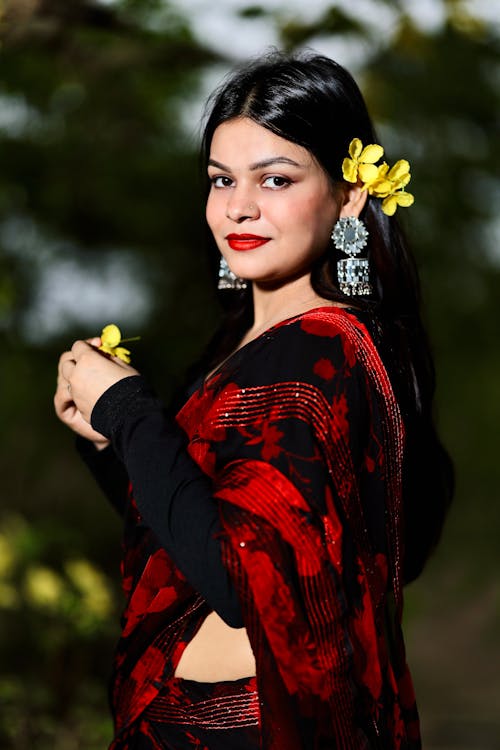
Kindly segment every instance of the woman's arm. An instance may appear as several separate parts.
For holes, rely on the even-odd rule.
[[[186,437],[167,413],[162,404],[141,376],[133,376],[116,383],[101,396],[91,413],[92,428],[110,439],[115,452],[126,468],[133,488],[133,495],[140,514],[195,589],[199,591],[226,623],[233,627],[243,627],[239,603],[228,572],[222,563],[220,541],[221,525],[217,506],[212,494],[212,483],[188,454]]]
[[[221,528],[217,507],[212,495],[211,482],[187,453],[185,436],[134,368],[115,359],[104,356],[95,348],[100,340],[96,339],[89,342],[77,341],[69,352],[65,352],[60,359],[57,391],[54,399],[58,417],[79,435],[101,446],[111,443],[116,460],[121,462],[132,485],[133,496],[140,514],[190,583],[229,626],[243,627],[239,602],[228,573],[222,562],[219,536]],[[110,465],[102,466],[109,456],[107,447],[103,457],[94,455],[91,461],[99,473],[102,468],[101,480],[107,490]],[[90,426],[91,420],[97,427]]]

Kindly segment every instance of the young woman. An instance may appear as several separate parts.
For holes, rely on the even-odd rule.
[[[112,748],[273,748],[412,749],[420,747],[418,717],[401,634],[402,586],[418,575],[438,539],[452,491],[452,469],[432,424],[433,365],[420,317],[417,272],[393,214],[396,207],[410,204],[408,163],[400,160],[391,170],[384,162],[362,97],[350,74],[327,58],[311,55],[291,57],[275,54],[234,74],[215,95],[203,138],[209,182],[206,217],[221,258],[220,285],[230,299],[225,322],[199,364],[199,375],[176,416],[169,413],[134,368],[97,350],[102,340],[78,341],[61,357],[55,403],[57,415],[79,435],[79,449],[102,487],[125,518],[124,588],[128,598],[111,687],[116,730]]]

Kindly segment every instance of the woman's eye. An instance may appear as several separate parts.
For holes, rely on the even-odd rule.
[[[285,177],[279,176],[270,176],[265,179],[263,183],[264,186],[276,189],[286,187],[291,184],[291,180]]]
[[[232,184],[232,179],[226,176],[215,176],[210,178],[211,183],[214,187],[221,188],[230,187]]]

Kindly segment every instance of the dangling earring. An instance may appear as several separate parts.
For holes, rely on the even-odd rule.
[[[218,281],[218,289],[220,290],[224,289],[235,290],[239,290],[248,288],[245,280],[238,277],[231,271],[224,257],[221,256],[219,268]]]
[[[332,232],[331,237],[336,248],[350,257],[337,261],[337,272],[340,291],[349,296],[358,295],[368,295],[372,293],[373,289],[369,279],[369,263],[367,259],[356,257],[367,244],[368,232],[363,222],[356,217],[338,218]]]

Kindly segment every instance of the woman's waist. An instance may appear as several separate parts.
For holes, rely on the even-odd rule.
[[[247,633],[246,628],[235,628],[228,626],[216,612],[211,612],[206,618],[186,646],[176,667],[175,676],[181,678],[203,682],[213,682],[246,678],[256,674],[256,666],[254,656]]]

